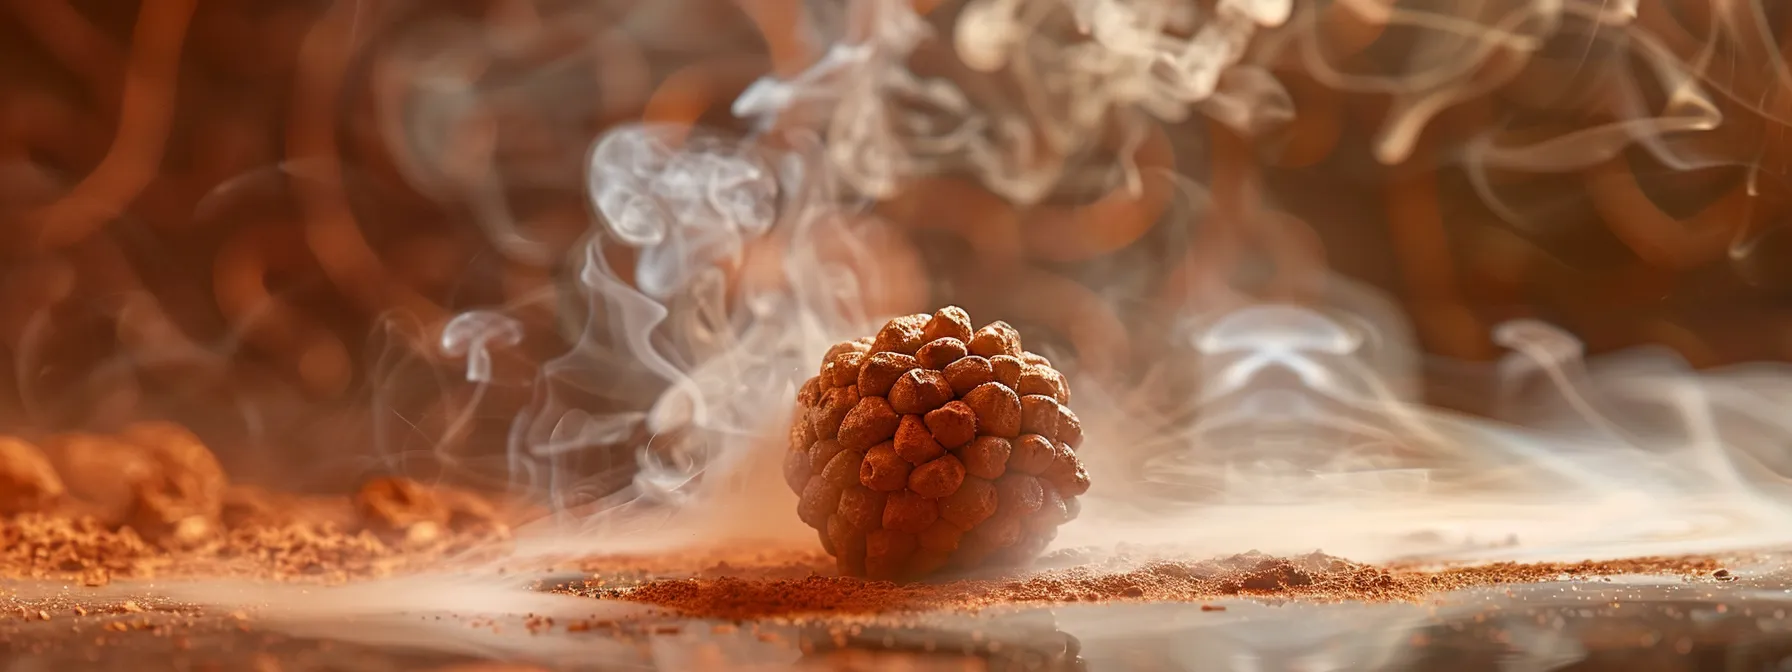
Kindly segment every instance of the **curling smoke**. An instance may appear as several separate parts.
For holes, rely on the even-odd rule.
[[[1066,530],[1064,543],[1100,545],[1159,542],[1214,552],[1241,547],[1291,553],[1310,547],[1370,560],[1413,554],[1458,558],[1515,557],[1559,559],[1713,551],[1784,544],[1787,507],[1783,439],[1789,429],[1774,410],[1784,395],[1785,366],[1755,366],[1719,373],[1695,374],[1666,354],[1636,353],[1588,366],[1572,336],[1534,321],[1502,325],[1496,337],[1513,351],[1500,364],[1491,393],[1502,399],[1502,419],[1474,418],[1427,407],[1389,386],[1394,373],[1367,357],[1378,327],[1292,306],[1260,306],[1226,314],[1195,338],[1188,362],[1199,369],[1203,390],[1176,415],[1126,423],[1151,435],[1110,434],[1121,427],[1110,420],[1087,422],[1091,436],[1131,450],[1090,454],[1091,471],[1133,477],[1100,482],[1090,494],[1083,524]]]
[[[533,406],[512,426],[510,474],[554,505],[556,516],[524,534],[524,553],[652,552],[741,538],[810,544],[774,474],[793,395],[826,347],[970,288],[923,281],[933,260],[870,210],[917,178],[964,173],[1016,204],[1044,203],[1089,163],[1131,161],[1097,158],[1099,138],[1118,132],[1128,157],[1154,125],[1202,114],[1249,138],[1295,118],[1288,94],[1273,72],[1294,62],[1327,87],[1393,97],[1371,153],[1385,164],[1420,159],[1465,163],[1485,199],[1499,210],[1488,170],[1567,171],[1608,159],[1635,144],[1683,168],[1725,160],[1670,147],[1667,135],[1712,129],[1724,120],[1684,56],[1639,25],[1629,3],[1458,2],[1441,11],[1377,2],[974,0],[953,11],[923,14],[899,0],[863,0],[813,22],[831,44],[807,70],[761,79],[734,102],[754,130],[740,138],[686,125],[634,124],[610,130],[588,153],[588,194],[598,226],[576,250],[581,305],[561,307],[577,346],[541,368]],[[1087,429],[1094,490],[1058,544],[1109,548],[1125,543],[1179,546],[1198,553],[1325,550],[1367,560],[1417,553],[1464,558],[1526,553],[1573,557],[1705,551],[1791,542],[1784,448],[1792,429],[1775,411],[1791,402],[1785,367],[1762,365],[1698,374],[1669,356],[1644,353],[1584,362],[1575,337],[1538,322],[1508,323],[1494,334],[1508,356],[1473,381],[1493,403],[1489,418],[1431,408],[1417,393],[1423,363],[1401,317],[1367,288],[1311,268],[1326,280],[1311,302],[1242,302],[1249,290],[1207,291],[1135,326],[1136,363],[1109,377],[1077,376],[1085,342],[1066,361]],[[1425,145],[1422,132],[1443,110],[1501,87],[1556,39],[1585,34],[1591,48],[1639,55],[1654,81],[1620,86],[1608,103],[1615,122],[1520,147],[1499,142],[1501,126],[1455,148]],[[1185,200],[1229,206],[1163,218],[1206,258],[1251,257],[1252,228],[1283,220],[1250,199],[1186,184]],[[1381,72],[1350,72],[1338,65],[1368,42],[1321,34],[1347,19],[1364,32],[1412,31],[1411,52]],[[1080,276],[1115,315],[1140,315],[1110,268]],[[472,356],[492,340],[468,333],[443,337],[444,346],[469,357],[469,381],[480,382]],[[959,65],[920,67],[946,48]],[[459,327],[501,328],[501,321],[468,317]],[[970,87],[972,78],[1008,93],[999,97]],[[1246,234],[1212,237],[1227,225]]]
[[[902,284],[900,261],[878,256],[892,237],[876,219],[850,213],[836,197],[815,146],[797,135],[784,147],[753,139],[733,140],[660,126],[629,125],[610,132],[590,153],[593,206],[608,227],[587,240],[579,282],[588,299],[579,347],[545,367],[539,405],[517,423],[512,445],[513,460],[538,475],[551,498],[563,508],[592,512],[571,518],[580,535],[571,543],[609,552],[656,549],[700,530],[712,542],[718,530],[755,538],[789,541],[796,527],[784,523],[789,496],[776,490],[777,427],[788,420],[798,372],[831,344],[870,327],[883,309],[914,303],[883,288]],[[567,467],[595,452],[606,462],[585,473]],[[630,409],[604,414],[578,402]],[[565,550],[568,539],[556,536],[547,548]],[[654,399],[646,408],[634,408],[643,397]]]
[[[1493,333],[1505,358],[1431,383],[1485,399],[1483,416],[1428,406],[1418,383],[1431,372],[1401,312],[1380,292],[1328,272],[1303,241],[1304,223],[1263,206],[1248,154],[1187,122],[1201,115],[1238,138],[1271,141],[1284,125],[1356,113],[1338,106],[1299,113],[1283,81],[1299,74],[1334,92],[1375,94],[1388,101],[1365,152],[1384,165],[1460,165],[1489,209],[1520,229],[1548,227],[1544,214],[1505,192],[1512,182],[1594,166],[1588,186],[1625,242],[1674,269],[1738,248],[1747,227],[1719,212],[1699,231],[1628,226],[1625,207],[1648,198],[1600,169],[1637,147],[1673,171],[1722,164],[1767,173],[1766,149],[1705,140],[1744,110],[1781,125],[1792,122],[1784,94],[1764,101],[1749,82],[1791,82],[1782,59],[1764,58],[1761,3],[1713,3],[1705,36],[1681,31],[1627,1],[968,0],[919,12],[905,0],[802,3],[818,54],[749,86],[732,107],[752,128],[741,136],[678,122],[615,126],[578,156],[583,164],[499,165],[488,142],[451,156],[446,136],[491,140],[503,108],[629,108],[628,86],[651,71],[592,42],[571,61],[605,63],[602,92],[553,64],[499,87],[473,83],[477,72],[520,51],[518,33],[498,39],[440,25],[416,32],[410,68],[378,73],[418,101],[379,105],[401,171],[425,193],[465,203],[502,253],[517,260],[570,256],[575,301],[553,307],[570,348],[534,371],[532,403],[509,426],[504,474],[553,513],[519,533],[510,569],[539,559],[613,553],[668,553],[737,541],[814,546],[777,471],[794,392],[830,344],[869,333],[886,318],[991,293],[979,317],[1072,315],[1027,335],[1029,344],[1064,337],[1073,347],[1047,353],[1072,381],[1093,487],[1056,544],[1109,552],[1131,543],[1195,554],[1324,551],[1366,561],[1409,555],[1462,559],[1614,556],[1727,550],[1792,542],[1790,369],[1765,363],[1697,373],[1669,354],[1639,352],[1588,360],[1574,336],[1537,321],[1508,322]],[[1179,207],[1150,212],[1152,235],[1101,261],[1048,257],[1049,274],[973,243],[1013,244],[1040,210],[972,208],[959,240],[936,246],[911,231],[941,229],[879,208],[919,179],[966,176],[1006,202],[1048,209],[1086,194],[1093,179],[1123,202],[1148,192],[1133,156],[1160,137],[1206,173],[1174,177]],[[356,590],[360,602],[322,591],[283,612],[310,628],[346,613],[363,619],[482,602],[494,613],[573,613],[499,574],[424,578]],[[460,314],[432,342],[472,393],[444,434],[468,432],[483,393],[517,383],[503,371],[504,353],[526,342],[514,305]],[[503,187],[567,187],[576,173],[595,225],[569,249],[525,229]],[[1469,140],[1449,145],[1428,133],[1446,113],[1498,94],[1530,113],[1581,103],[1592,125],[1565,129],[1521,115],[1474,117]],[[216,584],[176,588],[212,604],[277,604],[283,594]],[[365,636],[456,643],[465,635],[380,623]],[[613,31],[671,32],[646,8]],[[1142,282],[1166,278],[1186,294],[1146,298]],[[574,137],[577,121],[550,114],[544,136]],[[1100,220],[1068,247],[1134,223]],[[1704,66],[1722,59],[1734,66],[1732,80],[1714,84]],[[1384,35],[1399,53],[1365,54]],[[1045,306],[1060,286],[1077,300]],[[574,26],[609,20],[597,14],[562,22]],[[1152,257],[1166,241],[1192,248]],[[1287,274],[1295,291],[1269,292]]]
[[[1095,148],[1101,138],[1116,131],[1123,137],[1126,157],[1144,140],[1147,118],[1181,122],[1199,108],[1247,132],[1284,121],[1293,113],[1285,91],[1263,69],[1239,62],[1256,30],[1287,21],[1292,0],[1221,0],[1210,14],[1187,2],[1099,0],[976,0],[966,3],[948,30],[952,52],[968,71],[999,77],[991,83],[1018,89],[1017,102],[979,101],[949,78],[911,70],[911,61],[921,49],[938,48],[936,30],[905,0],[870,0],[850,3],[836,42],[815,66],[790,79],[764,78],[735,101],[735,113],[774,122],[791,113],[825,118],[830,156],[840,177],[869,198],[891,198],[903,179],[958,170],[969,171],[994,192],[1020,203],[1038,202],[1063,182],[1069,161]],[[1174,36],[1193,29],[1193,37]]]

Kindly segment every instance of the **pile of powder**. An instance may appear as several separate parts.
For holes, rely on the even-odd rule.
[[[508,529],[494,520],[465,521],[447,516],[439,526],[427,520],[399,528],[357,515],[349,497],[303,497],[238,489],[230,495],[219,530],[203,539],[177,545],[146,542],[131,526],[110,525],[97,518],[61,510],[0,516],[0,578],[64,580],[99,586],[115,579],[221,576],[268,580],[331,583],[390,575],[412,569],[437,567],[447,558],[473,560],[469,550],[503,551]]]
[[[1090,565],[1005,578],[905,584],[816,575],[798,578],[723,577],[656,580],[621,589],[598,581],[564,589],[575,594],[655,605],[691,616],[741,620],[775,617],[897,613],[942,610],[969,611],[1009,604],[1120,601],[1124,600],[1197,602],[1241,596],[1320,601],[1417,601],[1444,591],[1482,586],[1628,574],[1710,576],[1723,565],[1712,558],[1644,558],[1613,562],[1498,564],[1430,570],[1380,568],[1318,553],[1285,558],[1252,553],[1201,561],[1152,561],[1125,569]]]
[[[573,564],[571,569],[603,578],[594,580],[614,583],[647,581],[671,578],[707,578],[796,579],[821,574],[833,574],[836,570],[836,561],[819,549],[797,549],[775,545],[756,547],[748,543],[704,552],[673,554],[614,555],[589,557]]]
[[[509,515],[479,494],[392,477],[369,479],[353,496],[305,496],[231,483],[208,446],[186,429],[167,422],[136,423],[115,434],[70,433],[51,436],[35,444],[18,437],[0,436],[0,578],[71,579],[95,585],[117,578],[164,576],[230,576],[279,580],[335,581],[380,576],[437,562],[472,549],[494,548],[509,535]]]
[[[445,533],[426,545],[394,542],[367,531],[348,532],[334,527],[297,523],[274,527],[259,527],[231,530],[216,540],[191,548],[169,549],[144,542],[129,528],[111,530],[92,519],[26,514],[0,519],[0,579],[74,580],[87,585],[103,585],[114,579],[134,579],[184,577],[235,577],[265,580],[334,583],[361,578],[375,578],[414,569],[437,567],[447,558],[468,559],[462,552],[472,549],[502,550],[502,539],[479,533]]]
[[[112,575],[133,576],[152,574],[167,563],[167,558],[159,549],[145,542],[128,528],[113,531],[92,518],[73,518],[32,513],[0,518],[0,578],[75,578],[90,584],[104,584]]]

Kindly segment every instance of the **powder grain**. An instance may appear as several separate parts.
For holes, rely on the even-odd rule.
[[[1627,574],[1665,574],[1708,579],[1722,564],[1711,558],[1645,558],[1614,562],[1499,564],[1431,570],[1377,567],[1318,553],[1287,558],[1250,553],[1201,561],[1157,560],[1124,568],[1095,564],[1004,578],[904,584],[820,575],[797,578],[724,577],[657,580],[626,588],[589,585],[567,589],[576,594],[655,605],[688,615],[737,620],[805,615],[884,614],[943,610],[972,611],[1008,604],[1132,601],[1198,602],[1238,596],[1330,602],[1349,601],[1418,601],[1441,592],[1483,586]]]

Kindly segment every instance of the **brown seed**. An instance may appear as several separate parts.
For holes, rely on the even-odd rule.
[[[865,358],[864,354],[860,352],[848,352],[835,357],[822,367],[821,374],[831,386],[842,387],[855,384],[858,378],[861,366]]]
[[[1054,485],[1058,487],[1062,495],[1074,498],[1085,494],[1091,486],[1091,481],[1085,467],[1079,462],[1067,476],[1054,481]]]
[[[843,388],[832,388],[823,393],[820,403],[811,414],[812,428],[818,439],[832,439],[837,436],[841,423],[845,417],[860,400],[856,385]]]
[[[1017,473],[1009,473],[996,481],[1000,510],[1023,515],[1030,515],[1038,512],[1044,502],[1044,490],[1038,479],[1029,475]]]
[[[901,418],[891,407],[890,403],[883,397],[863,397],[844,418],[838,436],[839,442],[848,449],[865,449],[894,437]]]
[[[1027,365],[1017,358],[1009,356],[990,357],[994,379],[1011,389],[1018,388],[1020,377]]]
[[[836,559],[841,572],[851,575],[862,575],[865,556],[865,533],[863,529],[854,527],[841,516],[837,514],[828,518],[826,525],[827,535],[836,552]]]
[[[869,355],[861,365],[857,386],[863,396],[886,396],[899,378],[905,373],[919,366],[914,357],[905,354],[884,352]]]
[[[1056,528],[1034,530],[1031,526],[1032,518],[1022,519],[1023,531],[1019,541],[1015,544],[995,554],[990,560],[1000,565],[1024,565],[1035,559],[1045,550],[1056,535]]]
[[[806,524],[819,530],[824,528],[828,519],[837,509],[842,492],[841,488],[830,485],[818,476],[809,479],[802,491],[799,501],[798,510],[799,518]]]
[[[1071,409],[1060,406],[1060,422],[1058,428],[1058,439],[1073,449],[1080,448],[1083,441],[1083,429],[1079,418]]]
[[[860,451],[840,450],[826,465],[820,475],[827,483],[835,487],[842,488],[859,482],[862,466],[866,453]]]
[[[917,550],[910,560],[909,565],[910,576],[924,576],[932,574],[948,566],[951,558],[951,551],[939,551],[922,548]]]
[[[850,353],[866,353],[869,349],[869,342],[860,340],[855,340],[836,344],[828,349],[824,354],[821,360],[824,366],[828,363],[845,354]]]
[[[923,328],[930,318],[926,313],[893,318],[877,334],[870,347],[870,352],[895,352],[912,356],[924,342],[922,334]]]
[[[1023,521],[1023,525],[1029,537],[1041,539],[1048,544],[1057,535],[1060,524],[1044,514],[1036,514],[1028,517]]]
[[[898,454],[912,464],[921,464],[936,458],[945,453],[945,448],[935,439],[920,415],[904,415],[901,420],[894,439],[895,448]]]
[[[1021,371],[1016,388],[1016,392],[1021,395],[1041,395],[1055,397],[1058,390],[1056,371],[1044,367],[1028,364]]]
[[[866,577],[876,580],[894,580],[903,575],[918,547],[917,540],[913,534],[887,529],[878,529],[866,534]]]
[[[964,396],[963,402],[972,409],[977,418],[977,425],[983,434],[1011,438],[1019,435],[1022,423],[1022,408],[1020,398],[1010,389],[998,383],[987,383],[977,387]]]
[[[1061,404],[1070,404],[1070,392],[1067,380],[1063,373],[1046,364],[1029,363],[1018,386],[1027,387],[1029,391],[1020,393],[1024,395],[1036,393],[1051,396]],[[1027,371],[1031,371],[1030,377]]]
[[[800,495],[804,486],[813,474],[809,460],[809,452],[804,450],[787,451],[783,464],[783,474],[787,484],[795,494]]]
[[[923,328],[923,338],[929,342],[942,338],[954,338],[967,343],[973,336],[971,322],[967,312],[957,306],[948,306],[936,312]]]
[[[819,405],[823,392],[828,388],[818,376],[809,379],[799,388],[797,399],[799,407],[806,409]]]
[[[975,412],[969,405],[959,401],[951,401],[925,415],[925,423],[935,439],[945,448],[955,448],[969,443],[977,435],[977,417]]]
[[[947,337],[931,341],[924,345],[917,351],[916,360],[923,366],[930,369],[941,370],[956,361],[966,356],[968,351],[964,343],[956,338]]]
[[[920,546],[924,549],[938,551],[949,552],[957,548],[964,533],[962,529],[948,521],[942,519],[936,521],[917,535]]]
[[[914,468],[909,477],[908,488],[920,495],[931,498],[940,498],[948,496],[960,488],[965,478],[965,469],[963,463],[955,456],[948,454]]]
[[[1066,407],[1070,400],[1068,381],[1046,357],[1024,350],[1019,332],[1000,320],[974,330],[964,310],[948,306],[931,315],[909,315],[890,320],[876,334],[830,348],[816,375],[797,391],[799,407],[789,433],[782,475],[788,487],[800,491],[799,517],[817,530],[825,549],[835,556],[843,575],[906,581],[946,567],[977,568],[1028,563],[1052,542],[1061,523],[1077,516],[1077,495],[1087,492],[1090,477],[1075,452],[1084,439],[1080,418]]]
[[[1003,566],[997,558],[997,551],[1003,550],[990,546],[988,541],[967,534],[966,538],[962,541],[959,549],[955,551],[947,568],[970,572],[979,571],[987,568]]]
[[[1066,501],[1056,488],[1048,482],[1041,482],[1042,503],[1040,508],[1029,520],[1036,529],[1054,529],[1072,519]]]
[[[966,477],[958,489],[940,500],[940,514],[942,518],[964,529],[971,529],[995,513],[997,506],[997,494],[991,481],[973,477]]]
[[[1086,493],[1090,486],[1090,480],[1086,470],[1074,453],[1065,445],[1059,444],[1052,465],[1040,476],[1052,484],[1063,497],[1072,498]]]
[[[971,353],[986,357],[993,357],[997,355],[1019,356],[1022,351],[1019,332],[1004,321],[995,321],[976,331],[969,342],[969,349]]]
[[[877,491],[887,492],[901,489],[907,485],[912,465],[897,454],[893,443],[886,441],[869,450],[865,455],[861,468],[859,480],[864,486]]]
[[[970,531],[971,535],[990,546],[998,549],[1013,546],[1019,541],[1023,531],[1023,516],[1002,510],[998,515],[994,515]]]
[[[1009,439],[992,436],[981,436],[960,450],[959,455],[965,466],[966,472],[973,476],[986,479],[996,479],[1004,474],[1012,449]]]
[[[838,503],[837,514],[853,527],[862,530],[876,529],[882,522],[887,495],[862,486],[852,486],[842,490]]]
[[[966,570],[973,570],[994,565],[990,558],[999,550],[988,537],[968,532],[961,540],[959,548],[954,552],[951,565]]]
[[[900,414],[924,414],[941,406],[953,398],[950,386],[940,372],[923,369],[914,369],[905,373],[896,382],[888,396],[891,407]]]
[[[924,497],[907,489],[890,493],[886,501],[882,522],[882,527],[913,533],[921,533],[938,520],[938,506],[936,500]]]
[[[1010,468],[1025,474],[1038,475],[1050,467],[1055,457],[1056,448],[1052,441],[1036,434],[1023,434],[1012,442],[1012,452],[1007,463]]]
[[[843,448],[837,441],[831,440],[815,441],[808,450],[808,462],[813,473],[819,474]]]
[[[836,572],[843,576],[862,576],[864,571],[864,550],[860,548],[845,549],[850,555],[845,552],[835,555]]]
[[[817,438],[810,423],[803,421],[803,412],[799,409],[792,421],[788,436],[788,448],[793,451],[807,451]]]
[[[979,356],[967,356],[948,365],[942,371],[955,395],[962,397],[977,386],[996,380],[989,360]]]
[[[1056,439],[1061,420],[1060,407],[1052,397],[1040,395],[1028,395],[1020,398],[1021,410],[1020,431],[1027,433],[1035,433],[1050,439]]]

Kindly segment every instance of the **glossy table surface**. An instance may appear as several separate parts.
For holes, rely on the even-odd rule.
[[[0,598],[7,620],[0,622],[1,670],[400,670],[883,670],[1710,670],[1792,669],[1792,571],[1772,562],[1738,569],[1726,581],[1694,581],[1673,577],[1622,576],[1487,588],[1440,594],[1423,603],[1322,603],[1249,599],[1196,603],[1083,603],[988,609],[976,614],[938,613],[865,618],[735,623],[682,617],[637,605],[488,585],[456,587],[451,580],[407,579],[331,588],[204,583],[118,584],[101,589],[44,584],[11,584]]]

